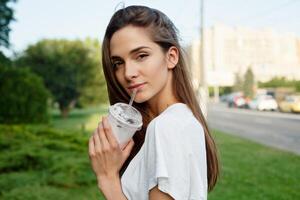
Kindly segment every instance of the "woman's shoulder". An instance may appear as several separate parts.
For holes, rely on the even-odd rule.
[[[186,104],[181,103],[177,103],[170,106],[159,115],[150,122],[147,129],[148,135],[151,135],[155,137],[163,137],[167,138],[172,137],[180,137],[181,139],[182,134],[185,134],[185,136],[198,132],[202,130],[202,126],[198,120],[195,117],[192,112]]]
[[[192,116],[193,115],[191,111],[187,105],[182,103],[175,103],[166,108],[163,112],[152,120],[149,125],[152,124],[156,124],[154,125],[161,124],[169,124],[176,123],[180,122],[180,121],[184,123],[187,118]]]

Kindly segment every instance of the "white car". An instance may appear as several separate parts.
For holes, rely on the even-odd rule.
[[[252,109],[262,111],[266,110],[270,111],[270,110],[274,111],[278,109],[278,105],[275,99],[270,95],[260,95],[252,100],[248,105],[250,109]]]

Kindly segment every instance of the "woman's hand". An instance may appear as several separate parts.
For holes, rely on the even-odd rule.
[[[113,134],[110,126],[106,117],[103,117],[101,122],[99,123],[97,128],[92,135],[89,140],[89,155],[93,171],[94,171],[98,180],[98,185],[106,185],[101,182],[111,179],[114,179],[119,176],[119,171],[124,163],[128,157],[134,145],[132,138],[127,145],[122,150],[120,147],[117,140]]]

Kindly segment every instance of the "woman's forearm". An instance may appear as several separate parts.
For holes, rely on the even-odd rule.
[[[122,190],[120,179],[118,176],[113,176],[115,177],[107,177],[103,178],[103,177],[98,179],[98,186],[101,191],[107,200],[127,200],[127,199]]]

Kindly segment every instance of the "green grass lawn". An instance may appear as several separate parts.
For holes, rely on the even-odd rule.
[[[107,105],[80,110],[73,110],[68,119],[62,119],[57,111],[52,111],[52,121],[46,125],[24,125],[12,126],[0,125],[0,199],[7,200],[22,200],[55,199],[90,200],[103,199],[96,185],[96,180],[89,164],[87,149],[87,141],[91,133],[96,127],[102,116],[107,114]],[[238,200],[267,199],[273,200],[278,199],[300,199],[300,167],[300,156],[267,147],[242,139],[228,135],[218,131],[213,131],[220,153],[221,169],[220,179],[216,187],[209,195],[210,200],[234,199]]]
[[[107,115],[108,107],[108,105],[99,105],[101,106],[96,106],[88,108],[82,109],[73,109],[70,114],[68,118],[64,119],[60,116],[60,114],[58,110],[52,110],[51,113],[52,117],[51,119],[50,126],[58,129],[70,131],[75,131],[73,130],[80,131],[90,132],[92,131],[97,127],[98,123],[103,115]]]
[[[210,195],[208,199],[223,200],[231,199],[248,200],[252,199],[293,200],[300,199],[300,186],[299,182],[300,178],[300,157],[291,153],[286,152],[267,147],[253,142],[228,135],[215,130],[214,135],[219,148],[222,172],[221,173],[220,180],[215,189]]]

